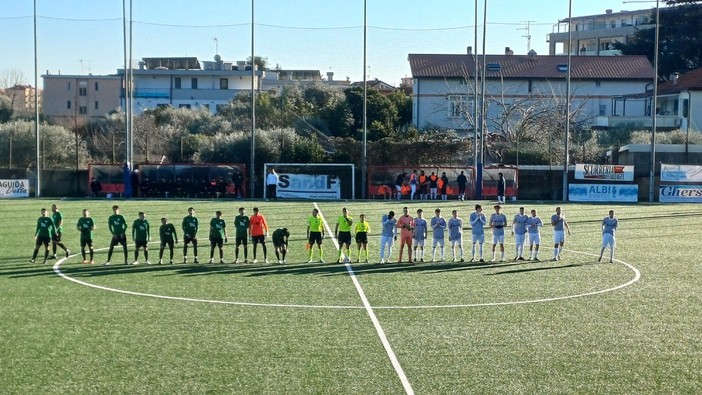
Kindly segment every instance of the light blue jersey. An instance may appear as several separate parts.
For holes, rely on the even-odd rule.
[[[426,239],[425,234],[426,236],[427,230],[427,221],[423,218],[419,218],[419,217],[414,219],[415,226],[414,229],[414,239],[417,240],[422,240]]]
[[[529,234],[539,234],[540,230],[539,228],[543,226],[542,220],[538,216],[536,217],[528,217],[526,221],[527,231],[528,229]]]
[[[383,215],[382,220],[382,227],[381,236],[390,237],[392,237],[396,235],[396,225],[397,221],[394,217],[390,219],[389,220],[387,215]]]
[[[495,213],[490,216],[490,224],[493,230],[493,236],[504,236],[504,229],[507,224],[507,217],[503,214],[499,214]]]
[[[462,219],[458,218],[451,218],[448,220],[449,238],[452,240],[460,240],[462,237]]]
[[[447,227],[447,224],[444,218],[440,217],[433,217],[431,220],[431,226],[433,230],[433,239],[438,240],[444,240],[444,232]]]
[[[472,212],[469,219],[472,230],[472,234],[479,235],[484,234],[484,227],[487,221],[484,213]]]
[[[513,230],[515,234],[520,235],[526,234],[527,230],[527,222],[528,216],[523,214],[518,214],[514,216],[513,226]]]
[[[618,226],[618,222],[617,218],[613,218],[605,217],[602,222],[603,230],[603,234],[609,234],[614,235],[616,230]]]
[[[551,222],[554,227],[554,231],[563,231],[564,229],[565,217],[561,215],[555,214],[551,216]]]

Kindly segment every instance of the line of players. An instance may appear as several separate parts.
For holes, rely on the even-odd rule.
[[[400,232],[400,241],[398,262],[402,262],[404,248],[407,247],[408,262],[424,262],[425,246],[429,226],[432,230],[432,262],[444,261],[444,232],[448,230],[453,262],[464,262],[463,239],[464,222],[454,209],[448,221],[442,217],[440,208],[435,210],[435,215],[428,222],[423,216],[423,210],[418,208],[416,217],[409,216],[409,208],[404,207],[402,216],[396,219],[393,210],[381,217],[380,263],[389,262],[394,242]],[[497,247],[499,244],[499,261],[505,261],[504,239],[508,222],[499,204],[494,206],[495,212],[487,219],[479,203],[469,217],[472,240],[471,262],[485,262],[483,248],[486,227],[491,228],[493,236],[492,251],[492,261],[497,261]],[[264,262],[268,263],[266,241],[269,236],[269,228],[265,218],[255,206],[249,218],[242,206],[234,220],[236,235],[235,263],[239,263],[239,249],[243,246],[243,262],[248,262],[247,238],[253,243],[253,263],[257,263],[257,246],[261,244]],[[533,209],[528,216],[522,206],[512,220],[511,233],[515,239],[515,261],[526,260],[539,261],[540,229],[544,224]],[[337,263],[351,261],[351,229],[355,230],[355,239],[358,249],[356,262],[361,262],[362,250],[365,255],[364,262],[368,262],[368,236],[371,229],[363,213],[359,217],[359,222],[354,223],[346,208],[342,208],[342,215],[338,217],[334,233],[339,245]],[[49,257],[49,242],[54,249],[51,258],[56,259],[56,248],[61,247],[68,258],[70,252],[61,241],[63,225],[63,217],[55,203],[52,207],[52,217],[47,217],[47,210],[42,207],[35,233],[35,249],[30,262],[34,263],[41,245],[45,246],[44,264]],[[118,245],[123,246],[124,264],[128,264],[127,239],[127,222],[120,213],[120,206],[115,205],[108,221],[109,229],[112,235],[106,265],[110,265],[114,249]],[[324,263],[323,256],[324,220],[316,207],[307,221],[307,237],[308,263],[312,263],[313,249],[317,246],[320,263]],[[139,212],[139,218],[132,223],[132,237],[135,247],[133,264],[138,264],[139,251],[143,249],[145,262],[150,265],[148,246],[151,237],[149,223],[144,212]],[[183,264],[188,262],[188,246],[192,243],[194,263],[198,263],[198,239],[199,221],[193,208],[189,207],[187,216],[182,219],[183,239]],[[228,240],[225,221],[221,211],[216,211],[215,217],[210,220],[209,233],[210,248],[209,263],[213,263],[215,248],[219,253],[219,262],[223,264],[223,246]],[[79,233],[83,263],[95,264],[92,238],[95,225],[86,208],[76,226]],[[550,222],[554,230],[553,261],[560,260],[566,233],[570,234],[570,227],[558,206]],[[169,263],[173,265],[173,250],[178,241],[176,229],[166,218],[161,218],[159,260],[159,264],[163,263],[164,248],[169,248]],[[610,248],[609,262],[613,262],[615,240],[614,235],[619,223],[614,216],[614,211],[610,209],[609,216],[602,220],[602,245],[599,262],[606,248]],[[289,236],[287,228],[274,230],[272,237],[273,245],[278,263],[285,263]],[[525,244],[530,246],[528,258],[524,257]]]

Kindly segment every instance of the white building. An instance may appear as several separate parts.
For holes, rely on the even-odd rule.
[[[430,128],[449,129],[472,133],[473,125],[469,115],[473,112],[475,61],[473,55],[427,54],[410,54],[409,59],[413,80],[413,125],[420,129]],[[645,92],[647,84],[651,83],[653,76],[653,68],[645,56],[572,56],[571,85],[572,106],[583,106],[583,116],[592,119],[612,113],[613,97]],[[487,55],[486,86],[487,118],[496,119],[501,106],[538,95],[565,98],[567,69],[567,56],[537,56],[532,51],[532,55]],[[482,57],[478,55],[478,66],[481,66]]]
[[[224,62],[217,55],[214,62],[201,62],[195,57],[155,58],[143,58],[137,69],[132,69],[133,93],[133,111],[135,115],[141,114],[144,110],[168,105],[178,108],[208,108],[210,112],[216,113],[218,106],[224,105],[235,97],[241,91],[251,91],[253,77],[255,89],[260,91],[262,78],[265,72],[257,70],[253,76],[251,66],[243,62]],[[124,109],[124,91],[119,95]],[[118,74],[124,78],[124,69],[119,69]]]

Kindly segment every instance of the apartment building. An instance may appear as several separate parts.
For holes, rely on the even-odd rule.
[[[46,119],[60,125],[72,128],[81,126],[101,118],[107,114],[116,110],[120,107],[120,93],[122,85],[122,78],[117,75],[53,75],[48,73],[42,76],[44,89],[42,113]]]

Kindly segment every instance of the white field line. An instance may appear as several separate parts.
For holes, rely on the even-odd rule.
[[[346,262],[345,266],[353,283],[374,326],[384,348],[405,390],[406,394],[413,395],[414,391],[401,366],[390,344],[382,327],[373,310],[350,264]],[[337,251],[340,247],[335,237],[316,202],[314,202],[314,206],[322,217],[324,225]]]

